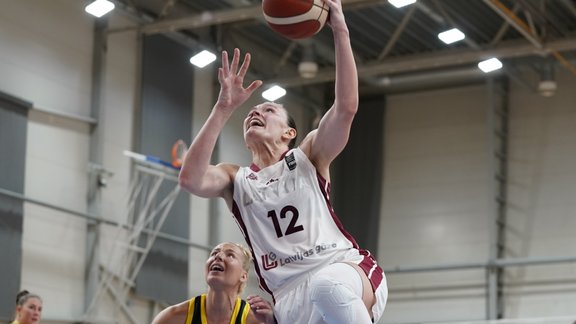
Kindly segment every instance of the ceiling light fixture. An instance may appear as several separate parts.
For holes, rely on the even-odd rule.
[[[303,49],[302,58],[298,66],[298,72],[302,78],[314,78],[318,71],[319,67],[315,60],[315,56],[314,51],[313,44],[309,42],[304,44]]]
[[[190,59],[190,63],[200,68],[202,68],[206,66],[216,60],[216,55],[206,50],[201,51],[203,52],[198,53],[192,57]]]
[[[503,65],[501,61],[496,58],[492,58],[488,59],[478,63],[478,67],[485,73],[488,73],[502,68]]]
[[[111,2],[107,0],[96,0],[91,3],[85,7],[85,11],[90,14],[98,18],[102,17],[103,16],[114,9],[115,7],[114,3]]]
[[[389,4],[390,3],[397,8],[399,8],[412,4],[416,2],[416,0],[388,0]]]
[[[313,61],[303,61],[299,63],[298,67],[298,71],[301,77],[307,79],[314,78],[317,74],[319,68],[317,63]]]
[[[279,86],[275,85],[270,88],[262,93],[262,97],[267,100],[270,101],[274,101],[279,98],[283,97],[286,93],[286,90]]]
[[[554,77],[554,62],[549,59],[544,62],[540,71],[540,80],[537,87],[539,94],[545,97],[550,97],[554,95],[557,89],[557,84]]]
[[[458,41],[462,40],[465,38],[465,34],[461,32],[458,28],[452,28],[452,29],[442,32],[438,34],[438,38],[447,44],[451,44]]]
[[[557,83],[553,80],[541,80],[538,84],[538,90],[539,94],[545,97],[549,97],[554,96],[555,93],[557,89]]]

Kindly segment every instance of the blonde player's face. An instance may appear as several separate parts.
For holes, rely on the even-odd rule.
[[[219,245],[214,248],[206,262],[206,280],[209,286],[213,289],[233,289],[234,291],[238,291],[238,287],[247,280],[247,272],[244,270],[243,265],[245,256],[240,248],[233,244],[225,243]]]
[[[273,140],[279,140],[281,137],[289,127],[287,122],[288,118],[287,113],[283,107],[277,104],[270,102],[266,102],[254,107],[248,114],[244,121],[243,127],[245,140],[248,144],[253,141],[256,142],[266,139]]]
[[[28,299],[25,303],[17,308],[18,320],[20,324],[30,324],[39,323],[40,321],[42,310],[42,300],[33,297]]]

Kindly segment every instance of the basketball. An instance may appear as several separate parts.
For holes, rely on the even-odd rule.
[[[323,0],[263,0],[262,7],[264,17],[271,29],[283,36],[289,39],[301,39],[308,38],[316,34],[323,28],[328,17],[329,7]]]

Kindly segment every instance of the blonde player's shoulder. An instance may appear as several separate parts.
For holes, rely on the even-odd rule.
[[[189,305],[189,300],[173,305],[166,308],[156,315],[156,316],[152,322],[152,324],[181,324],[185,322],[187,316]]]

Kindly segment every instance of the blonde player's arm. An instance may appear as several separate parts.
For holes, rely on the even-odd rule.
[[[180,324],[185,323],[187,315],[188,310],[189,300],[184,302],[170,306],[166,308],[156,315],[151,324]]]

